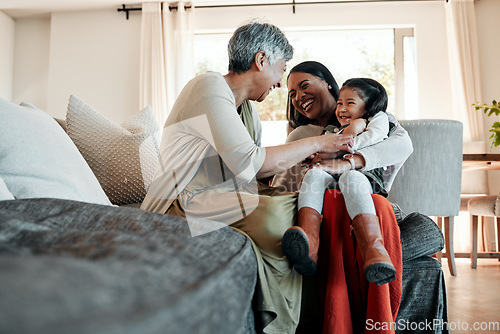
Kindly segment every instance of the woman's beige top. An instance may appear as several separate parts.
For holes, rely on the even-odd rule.
[[[234,96],[222,75],[216,72],[207,72],[191,80],[184,88],[177,99],[166,122],[160,147],[160,167],[149,189],[141,209],[164,214],[177,196],[185,209],[193,208],[194,212],[185,214],[191,218],[204,218],[230,224],[242,218],[240,206],[245,206],[247,212],[256,205],[254,196],[238,196],[242,193],[257,194],[257,185],[255,176],[265,160],[265,149],[259,146],[253,141],[238,114]],[[254,107],[254,126],[260,130],[260,122]],[[250,203],[240,203],[242,198]],[[227,210],[233,206],[236,211]]]

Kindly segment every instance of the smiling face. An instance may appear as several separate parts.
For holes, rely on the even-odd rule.
[[[258,80],[259,84],[258,85],[257,94],[259,94],[255,99],[255,101],[262,102],[273,89],[282,87],[282,79],[284,74],[286,70],[286,62],[282,60],[277,60],[272,66],[266,56],[262,64],[264,69],[261,73]]]
[[[337,100],[336,116],[338,120],[342,126],[349,124],[352,120],[360,118],[366,113],[365,107],[365,103],[360,97],[355,89],[348,87],[344,87],[340,90],[338,102]]]
[[[326,125],[330,117],[335,110],[336,102],[334,98],[328,90],[328,83],[320,78],[308,73],[300,72],[294,72],[289,75],[287,83],[289,91],[289,97],[294,107],[299,113],[312,120],[313,120],[313,124],[324,126]]]

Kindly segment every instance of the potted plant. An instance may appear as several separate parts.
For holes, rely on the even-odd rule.
[[[488,117],[494,114],[497,116],[500,116],[500,103],[493,99],[492,104],[477,104],[479,103],[474,104],[476,110],[483,110],[485,114],[488,114]],[[492,139],[492,146],[496,147],[500,146],[500,122],[498,121],[497,121],[493,123],[492,128],[488,131],[493,133],[489,138]]]

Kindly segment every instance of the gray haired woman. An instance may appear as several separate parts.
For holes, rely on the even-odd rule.
[[[256,110],[248,100],[263,101],[272,90],[281,86],[286,64],[293,56],[293,49],[284,34],[276,26],[266,23],[253,22],[237,28],[228,44],[229,66],[227,75],[209,71],[192,79],[184,88],[177,99],[166,122],[160,149],[160,167],[141,207],[150,211],[210,220],[228,225],[251,238],[258,261],[257,307],[260,314],[264,332],[294,333],[298,323],[300,314],[302,278],[292,268],[281,252],[281,239],[285,231],[295,223],[297,197],[295,193],[282,193],[258,181],[287,169],[316,153],[335,153],[341,151],[350,151],[352,136],[335,134],[305,138],[288,144],[271,147],[261,147],[261,126]]]

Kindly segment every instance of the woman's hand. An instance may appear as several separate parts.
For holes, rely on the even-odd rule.
[[[338,158],[336,159],[332,159],[322,160],[318,161],[313,164],[311,164],[311,168],[319,168],[331,174],[341,174],[351,169],[352,168],[351,163],[343,159]],[[364,157],[358,154],[353,154],[352,159],[354,160],[355,168],[357,169],[361,169],[365,166],[365,162]]]
[[[349,153],[353,153],[352,146],[353,142],[353,138],[351,135],[337,134],[329,134],[316,137],[321,140],[319,153],[315,153],[307,158],[302,162],[302,166],[306,166],[311,167],[315,164],[323,160],[332,159],[338,158],[344,154]]]
[[[341,151],[350,152],[348,153],[353,153],[352,147],[353,145],[353,136],[345,134],[328,134],[317,137],[321,141],[320,145],[320,150],[317,152],[324,153],[335,154]]]
[[[347,153],[351,153],[352,152],[342,151],[338,151],[340,152],[332,153],[320,153],[316,154],[313,156],[311,156],[309,163],[311,166],[324,160],[336,159],[337,158],[341,157],[345,154]]]
[[[318,168],[323,170],[333,175],[337,174],[341,174],[351,169],[351,167],[350,163],[342,159],[330,159],[328,160],[323,160],[312,165],[311,168]]]
[[[353,137],[349,135],[337,134],[328,134],[314,137],[305,138],[282,145],[266,147],[266,156],[263,164],[257,173],[257,178],[264,178],[281,172],[299,163],[308,157],[317,153],[335,154],[341,151],[352,152]]]

